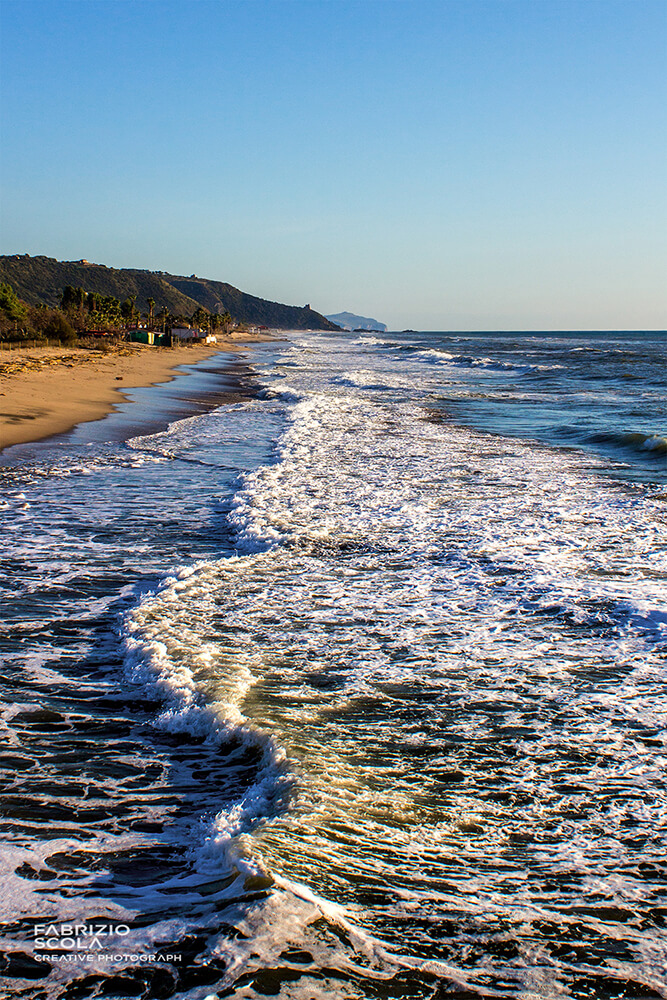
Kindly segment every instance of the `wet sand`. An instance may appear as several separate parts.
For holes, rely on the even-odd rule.
[[[108,351],[51,347],[0,352],[0,451],[11,446],[36,441],[69,431],[78,424],[102,418],[123,402],[123,390],[160,383],[187,376],[177,368],[182,365],[190,365],[221,352],[234,351],[242,344],[268,338],[244,335],[243,339],[224,339],[213,345],[197,345],[168,349],[126,343]]]

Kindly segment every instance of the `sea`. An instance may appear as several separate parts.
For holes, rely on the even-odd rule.
[[[131,392],[114,414],[44,442],[7,449],[1,457],[1,743],[0,996],[52,1000],[104,997],[436,1000],[653,1000],[667,995],[667,334],[609,331],[597,333],[297,333],[203,361],[171,383]]]

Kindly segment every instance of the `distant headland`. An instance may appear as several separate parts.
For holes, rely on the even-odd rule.
[[[327,320],[348,331],[358,331],[387,332],[387,326],[373,318],[365,317],[345,311],[337,314],[325,316]]]

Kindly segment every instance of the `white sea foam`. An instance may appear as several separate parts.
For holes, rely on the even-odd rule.
[[[657,932],[597,911],[602,905],[641,908],[648,874],[636,878],[637,857],[657,866],[665,854],[658,835],[667,820],[662,734],[667,726],[663,649],[667,634],[663,501],[640,488],[600,478],[603,460],[457,427],[422,405],[429,397],[470,398],[470,385],[456,384],[456,364],[482,372],[491,358],[437,351],[428,359],[417,351],[367,353],[344,338],[319,343],[299,335],[258,399],[174,423],[164,432],[131,441],[122,475],[138,460],[159,485],[152,495],[168,500],[168,469],[181,461],[223,501],[215,518],[200,517],[201,532],[223,528],[235,556],[194,558],[143,595],[124,616],[125,688],[174,753],[170,782],[183,788],[191,773],[177,752],[215,762],[202,806],[185,817],[175,811],[158,836],[186,856],[190,866],[147,885],[116,887],[115,905],[158,914],[180,900],[184,919],[159,921],[136,936],[147,944],[207,928],[210,954],[226,961],[225,989],[259,971],[310,959],[313,971],[334,970],[341,997],[368,995],[357,984],[411,970],[470,991],[510,982],[517,996],[557,998],[568,971],[543,943],[553,925],[558,942],[590,931],[596,943],[623,940],[627,958],[607,972],[667,989],[663,975],[650,970],[664,952]],[[12,552],[47,559],[55,581],[74,583],[83,550],[101,566],[105,555],[122,563],[106,501],[95,499],[102,535],[79,540],[42,505],[38,490],[25,489],[5,501],[39,527],[29,545],[11,523]],[[305,968],[294,990],[282,981],[283,996],[318,997]],[[175,515],[187,519],[208,498],[199,489]],[[233,452],[240,473],[231,499],[223,491]],[[30,668],[45,686],[51,676],[38,656]],[[142,844],[139,831],[118,840],[121,850]],[[258,464],[254,438],[274,437]],[[502,368],[492,391],[502,397],[505,373],[523,369]],[[167,806],[149,806],[146,816],[164,821]],[[471,964],[469,954],[486,940],[494,945]],[[541,403],[541,394],[521,393],[513,398]],[[4,722],[15,738],[11,709]]]
[[[667,452],[667,437],[656,435],[649,435],[643,443],[643,446],[646,450],[655,451]]]
[[[355,345],[368,346],[376,346],[391,343],[391,342],[381,338],[379,338],[371,334],[363,335],[350,342]]]
[[[169,581],[133,613],[128,651],[138,661],[140,682],[156,686],[166,703],[158,725],[187,727],[214,740],[233,730],[269,749],[250,791],[201,829],[200,864],[230,866],[243,873],[270,872],[278,887],[267,902],[239,918],[244,933],[236,944],[220,939],[217,952],[230,962],[229,977],[273,963],[289,943],[315,948],[312,929],[322,915],[335,925],[328,901],[347,868],[382,882],[391,863],[393,877],[407,884],[414,857],[427,858],[434,844],[463,852],[470,864],[468,903],[454,892],[449,903],[475,920],[547,920],[549,913],[515,887],[514,898],[487,892],[474,860],[482,840],[486,858],[504,855],[510,834],[548,822],[560,845],[553,860],[590,874],[605,867],[605,850],[616,854],[628,814],[599,803],[595,819],[581,823],[559,815],[553,777],[541,762],[558,746],[560,755],[598,752],[603,758],[590,782],[654,789],[658,772],[650,754],[637,747],[632,756],[615,761],[615,748],[624,724],[661,728],[667,724],[660,645],[667,637],[664,549],[660,545],[662,507],[634,490],[598,479],[591,457],[566,454],[519,440],[499,439],[428,419],[431,414],[411,402],[380,398],[376,386],[390,382],[362,369],[324,371],[309,357],[291,371],[288,390],[268,393],[266,403],[280,406],[286,421],[271,463],[244,474],[227,515],[238,557],[193,567],[191,574]],[[512,776],[514,793],[526,799],[509,814],[502,805],[480,804],[465,784],[452,786],[446,818],[440,818],[435,779],[422,771],[418,804],[407,756],[394,760],[391,748],[398,739],[413,751],[431,742],[424,723],[392,722],[383,713],[416,690],[430,691],[432,717],[465,745],[491,740],[496,712],[509,733],[531,729],[531,739],[512,738],[528,760],[522,774]],[[411,959],[370,934],[367,952],[358,937],[351,946],[379,976]],[[667,817],[667,802],[659,799],[648,813],[632,810],[633,821],[653,825]],[[468,988],[470,979],[458,968],[435,962],[431,974]],[[525,975],[526,995],[556,996],[554,982]],[[615,678],[593,688],[581,681],[592,662]],[[377,750],[362,752],[354,723],[360,712]],[[346,909],[342,915],[348,937],[364,926]],[[569,718],[568,729],[552,725],[547,707]],[[600,821],[608,824],[608,847],[595,832]],[[324,882],[329,891],[310,896],[312,880]],[[595,838],[602,857],[599,869],[590,849]],[[408,384],[409,374],[398,371],[393,385]],[[414,885],[405,897],[416,902],[420,893]],[[178,451],[181,428],[171,434]]]
[[[217,613],[219,594],[214,585],[217,567],[204,563],[165,579],[156,593],[145,596],[139,605],[126,616],[123,642],[128,678],[150,697],[158,696],[163,706],[153,723],[160,729],[176,734],[182,733],[197,737],[215,745],[234,739],[249,748],[261,750],[256,779],[240,798],[208,820],[201,831],[201,842],[193,847],[198,856],[201,870],[232,867],[241,872],[261,872],[261,861],[246,855],[243,837],[257,821],[270,815],[280,798],[287,793],[291,780],[283,771],[284,752],[278,744],[248,723],[240,707],[254,681],[252,656],[230,644],[202,640],[201,626]]]

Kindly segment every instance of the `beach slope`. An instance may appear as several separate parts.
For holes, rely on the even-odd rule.
[[[68,431],[79,423],[102,418],[121,402],[123,390],[167,381],[179,375],[178,366],[189,365],[220,352],[238,349],[238,341],[229,340],[213,345],[195,345],[184,348],[158,348],[132,344],[123,344],[109,350],[52,347],[0,352],[0,451],[11,446],[35,441]]]

